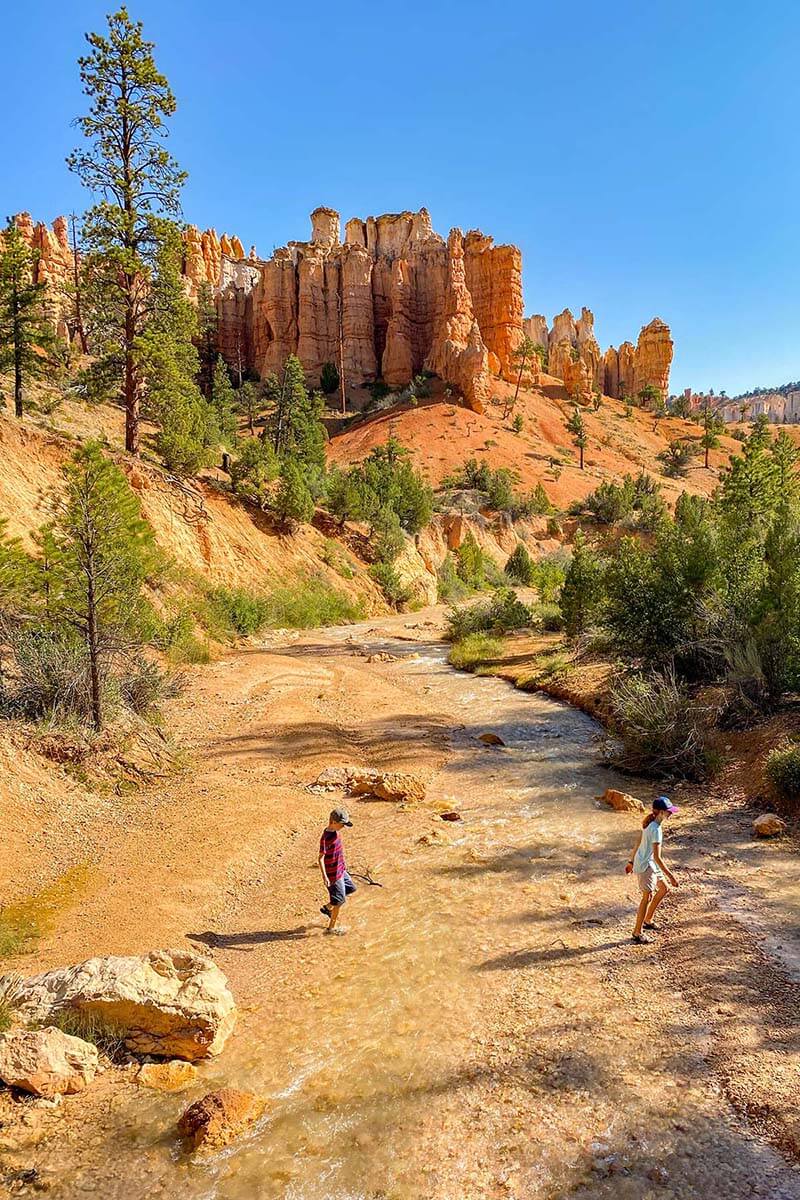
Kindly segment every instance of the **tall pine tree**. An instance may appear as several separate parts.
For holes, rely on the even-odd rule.
[[[139,340],[149,318],[155,260],[159,249],[155,217],[180,213],[179,194],[185,177],[162,143],[167,132],[164,120],[175,112],[175,100],[165,77],[156,70],[152,44],[143,40],[141,23],[132,21],[125,6],[108,17],[108,35],[87,34],[90,52],[79,60],[83,89],[90,102],[89,112],[77,120],[86,144],[69,155],[68,164],[90,191],[103,198],[86,213],[83,235],[89,328],[97,359],[92,376],[101,388],[113,387],[122,400],[126,415],[125,448],[138,454],[140,437],[140,409],[144,386]]]
[[[142,587],[157,562],[157,551],[150,526],[142,519],[137,499],[120,469],[104,455],[98,443],[90,442],[78,449],[63,469],[65,490],[56,502],[55,521],[46,533],[51,561],[49,607],[51,618],[73,627],[85,642],[89,663],[92,723],[99,731],[104,723],[103,686],[105,677],[113,659],[141,641],[145,612]]]
[[[51,367],[51,358],[55,348],[55,335],[46,313],[45,284],[36,282],[38,254],[30,249],[18,230],[14,218],[10,218],[0,244],[0,371],[13,372],[15,416],[23,416],[25,387],[29,381],[47,375]]]
[[[160,426],[155,445],[167,468],[178,475],[193,475],[212,460],[212,451],[221,438],[214,410],[202,394],[196,382],[199,366],[198,353],[193,341],[197,328],[197,314],[184,289],[181,274],[182,241],[180,231],[174,223],[162,219],[157,225],[158,243],[148,322],[137,343],[144,389],[143,403],[146,414]]]

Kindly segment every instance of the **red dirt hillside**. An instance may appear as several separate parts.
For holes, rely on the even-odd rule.
[[[524,423],[521,434],[514,433],[510,420],[501,419],[506,399],[513,397],[513,385],[495,379],[492,399],[482,415],[438,397],[411,406],[407,404],[356,420],[353,426],[330,439],[329,458],[342,465],[359,461],[392,435],[413,452],[414,460],[434,485],[473,456],[494,468],[507,467],[517,471],[526,490],[541,482],[552,502],[561,509],[592,491],[604,479],[614,479],[644,470],[661,479],[666,499],[673,500],[684,490],[709,495],[717,485],[718,471],[740,447],[734,438],[721,434],[719,449],[710,451],[711,470],[704,469],[702,451],[683,480],[665,479],[657,456],[674,439],[699,439],[702,430],[696,423],[668,416],[656,421],[651,413],[635,408],[627,420],[624,403],[605,396],[598,412],[582,409],[589,438],[583,472],[578,467],[577,454],[564,424],[574,405],[560,380],[543,374],[540,389],[520,390],[516,409]]]

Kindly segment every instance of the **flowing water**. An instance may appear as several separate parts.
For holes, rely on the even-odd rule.
[[[632,1035],[628,1059],[613,1047],[614,1030],[593,1017],[601,975],[588,950],[619,946],[626,955],[633,899],[620,878],[615,900],[598,909],[589,899],[610,874],[619,875],[632,823],[599,809],[593,797],[616,780],[596,760],[597,725],[585,715],[539,695],[522,694],[501,681],[456,673],[445,664],[445,648],[367,639],[368,650],[388,649],[405,660],[396,667],[405,688],[428,689],[439,712],[450,714],[453,753],[429,790],[430,808],[404,813],[387,804],[358,803],[356,820],[375,829],[377,850],[370,866],[385,887],[362,886],[341,917],[350,932],[342,938],[323,938],[321,920],[260,944],[256,935],[234,963],[234,973],[251,972],[249,994],[262,996],[220,1058],[204,1068],[201,1090],[172,1098],[141,1089],[112,1122],[112,1137],[95,1148],[98,1165],[53,1182],[55,1195],[71,1197],[94,1191],[110,1199],[163,1195],[179,1200],[423,1200],[497,1195],[524,1198],[559,1196],[576,1177],[576,1161],[596,1160],[629,1135],[645,1156],[650,1098],[643,1100],[638,1041]],[[244,1088],[268,1097],[267,1112],[247,1138],[211,1158],[186,1156],[173,1135],[176,1116],[193,1096],[220,1084]],[[582,1195],[646,1197],[652,1184],[595,1175],[596,1183]],[[529,1063],[515,1040],[520,1023],[552,1039],[550,1058],[543,1041]],[[702,1089],[674,1067],[687,1089],[680,1107],[694,1106],[703,1121]],[[665,1075],[654,1103],[667,1112],[675,1100],[675,1080]],[[457,808],[463,820],[449,825],[436,817],[436,806]],[[756,1194],[708,1183],[705,1196]],[[486,729],[498,734],[506,746],[486,747],[476,737]],[[325,636],[336,646],[352,634],[336,631]],[[800,1190],[764,1194],[799,1197]],[[515,1176],[522,1145],[526,1162]]]

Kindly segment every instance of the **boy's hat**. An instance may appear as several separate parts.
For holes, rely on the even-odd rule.
[[[661,811],[671,813],[679,811],[678,807],[672,803],[668,797],[664,796],[659,796],[654,801],[652,807],[654,811]]]
[[[343,807],[337,807],[330,812],[330,819],[339,822],[348,827],[352,827],[353,823],[350,819],[349,813],[347,809]]]

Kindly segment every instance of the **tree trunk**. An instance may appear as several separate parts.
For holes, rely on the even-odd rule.
[[[82,297],[81,292],[76,229],[76,214],[71,214],[73,274],[75,293],[75,312],[76,330],[79,340],[82,354],[88,354],[88,345],[82,315]]]
[[[583,470],[584,468],[584,448],[581,444],[580,449],[580,469]]]
[[[704,465],[707,470],[709,466],[709,448],[706,444],[705,451],[705,458]]]
[[[125,430],[125,447],[128,452],[135,455],[139,454],[140,429],[139,399],[136,381],[134,353],[135,325],[133,312],[129,302],[125,320],[124,398],[126,419]]]
[[[22,361],[22,332],[19,308],[19,301],[17,287],[15,281],[12,291],[12,333],[14,345],[14,396],[15,416],[19,418],[23,417],[23,384]]]
[[[101,731],[103,724],[102,699],[100,682],[97,619],[93,580],[90,575],[87,596],[87,642],[90,664],[90,670],[92,722],[96,731]]]

